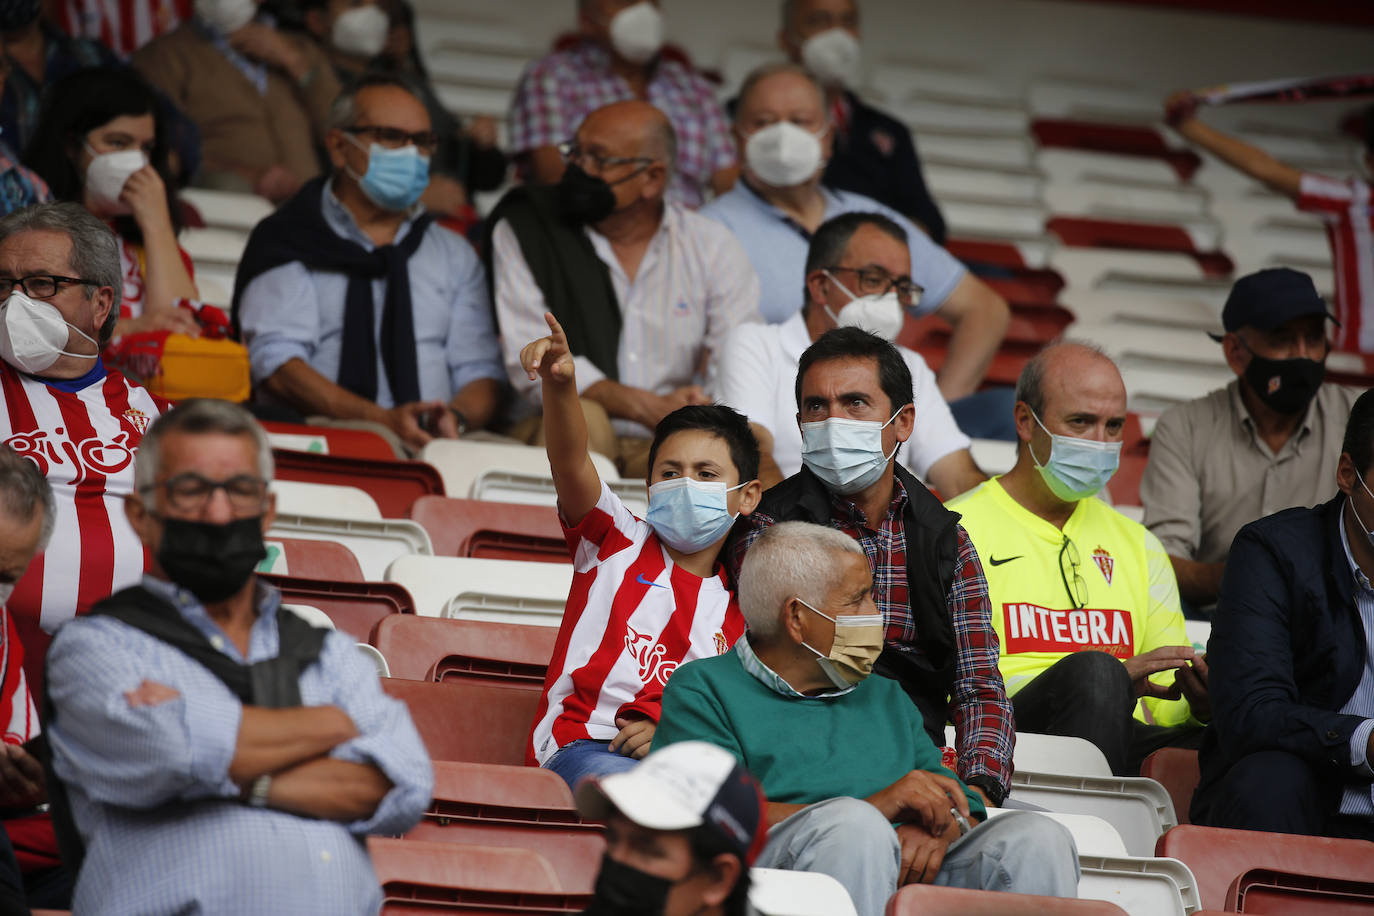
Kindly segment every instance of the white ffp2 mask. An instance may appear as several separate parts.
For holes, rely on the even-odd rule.
[[[0,359],[28,374],[38,374],[52,366],[63,355],[84,359],[98,358],[99,346],[96,340],[66,321],[58,309],[49,303],[33,300],[16,289],[0,306]],[[96,346],[95,353],[76,353],[65,350],[69,328]]]
[[[193,8],[195,16],[224,35],[229,35],[251,22],[257,13],[257,4],[252,0],[195,0]]]
[[[800,51],[802,64],[823,86],[837,88],[851,88],[857,84],[861,59],[860,42],[848,31],[842,28],[832,28],[809,37],[802,45]]]
[[[797,186],[813,177],[822,166],[822,149],[819,136],[789,121],[779,121],[758,130],[749,137],[745,145],[745,161],[749,168],[760,180],[773,187],[784,188]]]
[[[637,3],[622,10],[613,17],[609,26],[609,35],[612,46],[619,55],[631,63],[638,65],[646,63],[661,49],[664,39],[664,17],[656,6],[646,0]]]
[[[346,10],[336,18],[331,29],[331,42],[335,48],[346,53],[368,58],[376,56],[385,45],[388,35],[390,24],[385,12],[375,5],[367,5]]]
[[[895,342],[903,326],[905,312],[895,289],[880,295],[856,296],[828,271],[824,271],[827,277],[852,299],[837,315],[826,305],[826,311],[838,327],[855,327],[869,332],[889,342]]]
[[[85,189],[93,204],[105,215],[120,215],[130,213],[132,209],[119,198],[125,185],[130,177],[148,164],[148,158],[142,150],[125,150],[98,154],[88,143],[87,148],[92,156],[85,173]]]

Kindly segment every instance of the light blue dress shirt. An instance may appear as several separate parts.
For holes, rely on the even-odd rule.
[[[68,621],[58,632],[47,659],[47,677],[57,719],[48,730],[56,772],[67,786],[75,821],[88,849],[72,899],[74,912],[96,916],[298,914],[376,916],[382,896],[365,847],[365,834],[400,834],[410,828],[429,804],[434,785],[430,761],[404,704],[383,694],[374,669],[345,633],[328,633],[320,657],[299,678],[303,705],[337,705],[350,716],[361,735],[333,749],[332,758],[377,766],[394,784],[370,819],[347,824],[245,805],[228,774],[242,715],[242,703],[216,676],[172,646],[108,616],[85,616]],[[247,660],[190,593],[147,576],[142,584],[166,597],[218,649],[240,664],[277,656],[279,592],[260,584]],[[146,680],[173,687],[180,696],[157,705],[130,707],[125,694]]]
[[[783,323],[801,309],[804,297],[805,263],[811,234],[779,209],[771,205],[741,179],[731,191],[715,199],[699,212],[725,224],[737,237],[759,277],[761,289],[759,309],[766,323]],[[939,309],[966,273],[966,268],[903,215],[864,195],[821,187],[826,205],[825,220],[850,212],[877,212],[897,222],[907,232],[911,261],[911,278],[924,290],[916,314],[923,314]]]
[[[1350,741],[1351,761],[1356,771],[1367,777],[1374,776],[1374,769],[1367,758],[1367,744],[1370,733],[1374,728],[1374,715],[1374,588],[1356,562],[1351,551],[1344,520],[1348,503],[1342,506],[1339,528],[1343,547],[1355,579],[1354,597],[1366,636],[1366,659],[1361,679],[1353,695],[1340,710],[1341,714],[1363,716],[1366,720],[1353,731]],[[1374,785],[1367,782],[1347,786],[1343,791],[1340,812],[1346,815],[1374,817]]]
[[[448,400],[465,386],[481,378],[506,379],[483,268],[473,248],[457,234],[432,222],[423,241],[408,261],[421,400]],[[258,275],[245,289],[240,304],[241,333],[250,353],[253,382],[260,383],[293,357],[301,359],[330,381],[337,381],[341,354],[348,275],[306,268],[301,262],[291,262]],[[377,248],[334,194],[332,178],[326,185],[320,202],[326,224],[335,232],[370,251]],[[374,337],[379,341],[387,280],[373,279]],[[379,350],[377,360],[378,388],[375,402],[385,408],[395,406]],[[418,208],[402,224],[394,241],[399,244],[413,227]]]

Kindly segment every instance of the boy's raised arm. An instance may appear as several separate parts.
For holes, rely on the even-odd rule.
[[[575,379],[574,361],[563,330],[552,313],[546,312],[544,316],[551,332],[549,336],[529,343],[521,350],[521,364],[531,380],[539,380],[542,386],[545,445],[563,518],[571,525],[576,525],[595,507],[600,497],[602,484],[589,454],[587,431]]]

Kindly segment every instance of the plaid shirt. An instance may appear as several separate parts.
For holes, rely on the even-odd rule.
[[[571,140],[583,119],[594,110],[618,101],[636,98],[627,82],[611,70],[609,53],[597,43],[585,41],[567,51],[555,52],[529,65],[517,86],[509,117],[510,149],[516,155]],[[647,100],[667,115],[677,135],[677,160],[667,199],[694,209],[702,204],[713,173],[736,165],[736,151],[729,125],[709,83],[696,72],[675,61],[659,59],[647,85]]]
[[[956,730],[957,772],[963,780],[986,774],[1006,789],[1010,786],[1014,740],[1013,712],[998,668],[999,642],[991,623],[987,584],[975,547],[962,526],[957,526],[957,568],[946,602],[951,616],[956,643],[955,679],[951,689],[949,713]],[[903,516],[908,499],[902,484],[894,478],[894,494],[887,513],[876,528],[871,527],[863,512],[850,501],[831,493],[832,526],[856,539],[864,549],[873,573],[873,597],[884,618],[889,643],[919,644],[909,605]],[[747,550],[776,520],[758,511],[749,516],[749,529],[736,542],[727,561],[735,581]]]

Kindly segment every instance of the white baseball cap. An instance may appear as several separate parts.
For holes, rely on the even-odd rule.
[[[603,819],[614,810],[643,828],[658,830],[683,830],[703,826],[711,827],[740,855],[746,865],[751,864],[762,847],[766,832],[764,814],[766,802],[757,780],[728,751],[710,743],[687,740],[650,753],[640,764],[625,772],[583,780],[577,787],[576,800],[581,815],[593,819]]]

